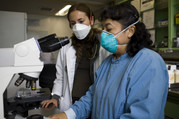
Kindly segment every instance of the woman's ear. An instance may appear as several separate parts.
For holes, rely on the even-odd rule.
[[[131,38],[135,32],[135,26],[131,26],[128,30],[129,30],[128,35],[129,38]]]

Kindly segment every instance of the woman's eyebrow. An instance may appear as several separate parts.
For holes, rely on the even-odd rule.
[[[71,23],[72,23],[76,22],[73,20],[68,21]]]
[[[105,23],[104,27],[106,27],[112,24],[110,23]]]
[[[79,18],[78,21],[83,20],[83,18]]]
[[[79,19],[76,20],[78,21],[83,20],[83,18],[79,18]],[[71,22],[77,22],[74,20],[68,20]]]

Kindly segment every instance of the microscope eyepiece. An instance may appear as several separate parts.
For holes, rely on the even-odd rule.
[[[37,40],[39,47],[40,45],[40,50],[43,52],[52,52],[58,50],[63,46],[69,43],[69,41],[68,37],[64,37],[59,39],[56,35],[57,34],[52,34],[50,35],[49,35],[45,37],[41,38]]]

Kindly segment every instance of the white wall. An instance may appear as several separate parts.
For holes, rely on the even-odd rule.
[[[26,38],[27,40],[26,31],[26,23],[27,17],[26,13],[17,12],[1,11],[0,12],[0,48],[12,48],[14,44],[16,44],[25,40]]]
[[[37,39],[44,36],[49,35],[56,32],[57,36],[62,37],[66,36],[70,37],[72,33],[71,29],[69,28],[69,24],[67,18],[65,17],[59,17],[36,15],[28,14],[27,17],[28,21],[27,25],[28,23],[27,37],[29,38],[33,37]]]
[[[68,21],[66,17],[45,16],[39,15],[35,15],[18,12],[12,12],[4,11],[0,11],[0,16],[1,14],[0,21],[0,48],[13,48],[14,44],[16,44],[25,40],[33,37],[37,39],[51,34],[56,32],[57,36],[62,37],[66,36],[70,37],[72,33],[71,29],[69,27]]]

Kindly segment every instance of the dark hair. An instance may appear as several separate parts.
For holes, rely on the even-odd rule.
[[[123,3],[121,4],[108,6],[108,7],[104,9],[100,16],[99,20],[101,21],[105,21],[106,19],[110,19],[118,21],[121,25],[122,24],[123,29],[134,23],[139,20],[139,14],[135,7],[132,5],[127,3]],[[150,34],[146,28],[144,23],[140,22],[139,21],[136,25],[135,23],[135,32],[133,36],[132,36],[130,41],[127,47],[127,51],[128,55],[132,57],[136,55],[138,51],[145,47],[147,48],[151,48],[152,42],[151,38],[150,40],[151,35]]]
[[[94,59],[96,58],[98,54],[99,48],[98,48],[100,45],[98,37],[98,34],[100,34],[100,31],[97,29],[91,28],[90,32],[87,37],[83,40],[82,41],[78,40],[74,34],[73,35],[71,38],[72,40],[72,44],[76,51],[77,61],[79,61],[81,57],[83,52],[83,49],[85,46],[86,50],[86,54],[85,52],[86,57],[90,59]],[[86,4],[82,3],[77,3],[79,4],[75,4],[71,6],[68,12],[67,17],[69,21],[69,17],[71,13],[72,12],[76,10],[83,11],[90,20],[93,16],[93,20],[95,20],[94,15],[92,11]],[[96,47],[97,45],[97,49]],[[93,57],[94,56],[96,57]]]
[[[78,10],[84,12],[89,19],[92,19],[90,18],[94,17],[94,15],[92,11],[86,4],[82,3],[77,3],[79,4],[75,4],[71,6],[68,12],[67,17],[69,21],[69,16],[71,13],[72,12],[76,10]],[[95,22],[95,17],[94,20]]]

